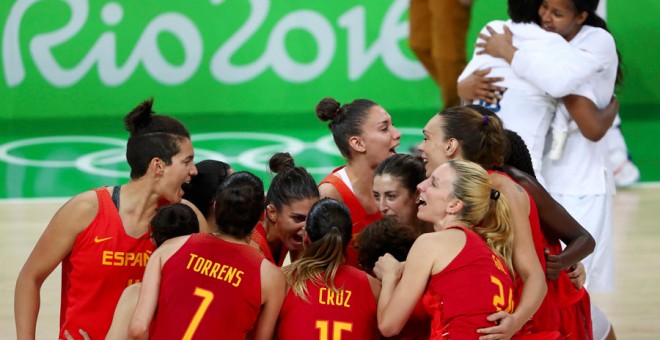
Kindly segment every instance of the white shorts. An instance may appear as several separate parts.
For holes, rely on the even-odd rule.
[[[596,243],[594,252],[582,261],[585,267],[587,275],[585,286],[589,292],[612,292],[616,286],[614,281],[615,275],[614,253],[612,236],[613,232],[612,221],[612,195],[587,195],[583,196],[565,195],[552,193],[552,195],[592,236]]]
[[[592,303],[591,306],[591,312],[593,335],[593,340],[605,340],[609,333],[611,327],[611,323],[607,317],[597,306]]]

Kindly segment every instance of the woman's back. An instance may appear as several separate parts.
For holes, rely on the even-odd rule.
[[[549,334],[558,329],[560,325],[560,317],[557,302],[557,291],[549,288],[541,304],[532,317],[522,328],[517,334],[519,335],[544,334],[543,332],[551,332]],[[550,248],[553,254],[557,254],[557,249],[551,246],[541,228],[539,216],[536,204],[532,197],[523,186],[506,173],[492,170],[487,170],[491,176],[502,176],[516,184],[527,198],[529,202],[529,212],[528,217],[530,229],[530,233],[533,243],[534,251],[544,273],[546,272],[547,263],[544,252],[546,248]],[[514,298],[514,303],[517,304],[520,300],[523,293],[524,283],[520,275],[516,275],[515,279]],[[546,282],[549,286],[554,282]],[[559,251],[562,251],[560,246]]]
[[[513,282],[504,262],[501,258],[494,253],[479,235],[464,227],[453,227],[464,231],[466,239],[464,247],[448,266],[441,271],[431,276],[426,290],[423,296],[423,302],[428,313],[432,315],[432,324],[431,339],[452,338],[477,338],[477,329],[495,325],[485,319],[489,315],[501,310],[512,312],[514,308],[513,295]]]
[[[158,311],[155,318],[154,338],[182,337],[186,334],[216,338],[220,335],[227,339],[242,339],[253,328],[261,309],[261,274],[260,270],[263,257],[250,246],[228,242],[209,234],[192,234],[184,245],[163,264],[161,287],[158,299]]]
[[[338,268],[334,282],[337,292],[326,286],[321,282],[319,286],[310,280],[306,281],[308,303],[299,297],[290,289],[281,308],[278,333],[279,339],[328,339],[332,338],[351,339],[378,339],[380,335],[377,325],[376,314],[376,300],[368,279],[367,274],[351,266],[343,265]]]

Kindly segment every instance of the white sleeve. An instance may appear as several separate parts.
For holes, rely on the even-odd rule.
[[[477,50],[475,47],[472,57],[462,72],[456,82],[460,82],[469,76],[474,72],[478,70],[490,67],[492,62],[495,58],[489,55],[485,54],[477,55]],[[496,20],[488,23],[481,29],[480,34],[490,35],[486,27],[490,27],[494,29],[498,32],[503,32],[503,27],[505,22],[500,20]],[[482,41],[478,36],[476,42]]]
[[[457,80],[457,83],[461,82],[475,71],[479,69],[478,65],[482,64],[480,59],[484,55],[477,55],[475,54],[470,61],[463,70],[462,72],[459,76]]]
[[[588,83],[585,83],[581,85],[573,92],[570,94],[578,95],[586,98],[590,100],[595,104],[597,105],[598,102],[595,91],[592,84]]]
[[[571,46],[558,35],[541,43],[537,42],[522,44],[514,55],[511,65],[514,72],[521,78],[531,83],[551,96],[557,98],[563,97],[576,91],[580,85],[587,82],[595,73],[603,70],[604,66],[597,56],[589,51],[580,50]]]

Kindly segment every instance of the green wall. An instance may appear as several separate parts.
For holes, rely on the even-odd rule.
[[[154,95],[167,112],[182,114],[217,113],[306,113],[324,96],[333,96],[346,101],[360,96],[373,99],[394,111],[434,110],[440,105],[436,88],[407,48],[407,0],[327,1],[214,0],[193,3],[168,0],[154,1],[26,0],[0,3],[0,24],[2,28],[2,67],[0,71],[0,120],[69,117],[110,116],[122,115],[141,99]],[[660,1],[638,0],[632,5],[621,0],[608,0],[608,20],[626,65],[625,86],[620,93],[621,104],[637,115],[639,105],[660,105],[660,88],[654,85],[660,78],[660,68],[653,62],[660,59],[660,48],[656,48],[652,33],[660,28],[656,20],[660,10]],[[480,27],[490,19],[506,18],[506,1],[475,0],[469,41],[473,41]]]

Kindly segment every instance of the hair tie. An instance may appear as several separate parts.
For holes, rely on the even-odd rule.
[[[482,122],[482,126],[486,126],[488,119],[488,115],[484,115],[483,118]]]
[[[500,196],[500,192],[499,191],[495,189],[491,189],[490,199],[497,201],[498,200]]]

